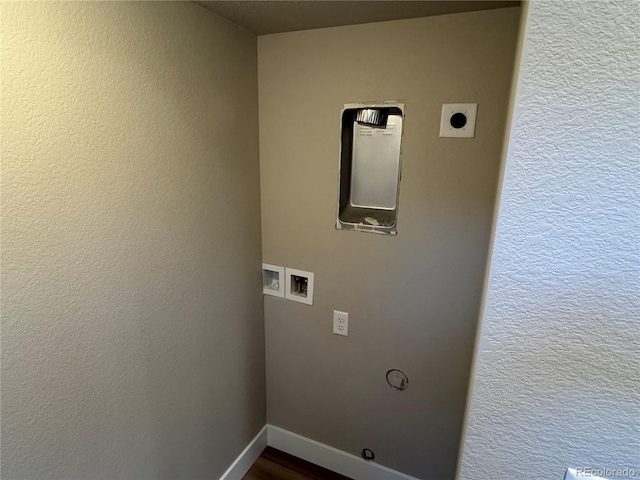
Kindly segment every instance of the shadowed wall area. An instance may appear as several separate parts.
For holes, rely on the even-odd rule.
[[[265,423],[264,336],[260,270],[260,227],[256,52],[255,36],[188,3],[154,2],[2,2],[2,472],[3,478],[32,480],[45,478],[174,479],[218,478]]]

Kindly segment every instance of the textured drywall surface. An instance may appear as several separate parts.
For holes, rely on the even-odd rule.
[[[358,456],[364,447],[374,450],[377,462],[420,478],[447,480],[454,476],[491,225],[519,21],[519,8],[506,9],[264,36],[258,37],[263,258],[266,262],[315,272],[314,306],[309,306],[272,297],[265,297],[268,403],[268,422]],[[399,99],[406,107],[398,235],[394,237],[336,230],[340,112],[345,103]],[[438,139],[441,103],[480,102],[476,139]],[[389,368],[400,368],[409,375],[410,388],[402,393],[391,390],[384,377]],[[350,312],[349,337],[331,335],[333,309]]]
[[[562,2],[534,1],[530,6],[508,155],[479,342],[459,478],[463,480],[530,478],[563,479],[566,467],[633,468],[640,475],[640,237],[637,219],[640,211],[640,121],[638,100],[640,96],[640,13],[637,2],[574,2],[569,10]]]
[[[256,37],[189,3],[141,2],[16,3],[2,2],[2,479],[185,479],[218,478],[265,423],[263,311],[261,293]]]

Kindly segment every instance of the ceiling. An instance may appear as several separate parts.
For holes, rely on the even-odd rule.
[[[317,1],[265,0],[243,1],[228,0],[224,1],[194,1],[199,5],[258,35],[336,26],[376,22],[500,8],[518,6],[520,1],[465,1],[461,0],[439,1],[385,1],[381,0],[371,1],[362,0],[356,1]]]

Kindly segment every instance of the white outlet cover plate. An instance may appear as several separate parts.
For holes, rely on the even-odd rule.
[[[313,305],[314,277],[314,273],[287,267],[286,272],[285,298],[294,301],[309,305]],[[292,292],[292,276],[299,276],[307,278],[307,295],[305,296]]]
[[[478,103],[469,103],[467,104],[442,104],[440,131],[439,137],[473,138],[475,135],[475,131]],[[463,113],[467,118],[467,123],[461,128],[454,128],[451,124],[451,117],[457,113]]]
[[[280,297],[285,297],[285,268],[278,266],[264,263],[262,264],[263,284],[263,294],[268,295]],[[278,273],[278,279],[277,290],[273,284],[267,285],[265,280],[265,276],[268,272],[274,272]]]
[[[333,333],[337,335],[348,336],[348,325],[349,315],[347,312],[337,311],[333,310]]]

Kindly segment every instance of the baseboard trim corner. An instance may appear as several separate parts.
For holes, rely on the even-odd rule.
[[[275,426],[267,425],[268,445],[272,447],[308,461],[315,464],[356,480],[418,480],[418,479],[373,462],[366,461],[356,456]]]
[[[266,447],[268,443],[268,425],[265,425],[260,431],[241,453],[220,478],[220,480],[241,480]]]

